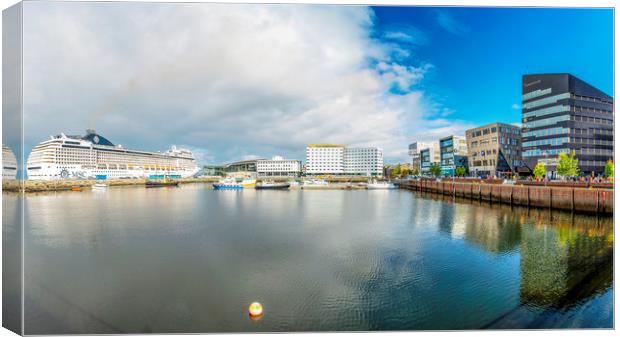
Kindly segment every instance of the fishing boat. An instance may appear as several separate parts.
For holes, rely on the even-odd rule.
[[[286,182],[281,182],[263,181],[265,182],[261,182],[257,183],[255,188],[258,190],[263,189],[287,189],[290,187],[290,183]]]
[[[398,187],[394,184],[389,182],[381,182],[373,181],[367,184],[367,189],[395,189]]]
[[[242,184],[241,183],[237,183],[235,179],[230,178],[226,178],[226,179],[221,180],[218,182],[213,184],[213,189],[218,190],[237,190],[242,189],[244,188]]]
[[[168,177],[164,177],[163,179],[152,180],[148,180],[144,185],[148,188],[159,187],[174,186],[178,186],[179,182]]]

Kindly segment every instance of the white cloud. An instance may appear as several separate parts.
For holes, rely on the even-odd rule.
[[[387,32],[383,33],[382,38],[386,40],[390,40],[398,42],[407,44],[408,46],[425,44],[429,41],[425,33],[413,26],[409,25],[399,25],[387,28]]]
[[[454,34],[459,34],[468,33],[470,29],[468,26],[456,20],[453,15],[449,12],[445,10],[437,10],[437,21],[439,25],[447,31]]]
[[[517,104],[518,103],[513,103],[511,107],[511,108],[515,110],[519,110],[521,109],[521,105]]]
[[[24,5],[24,93],[27,137],[26,148],[31,147],[51,134],[79,132],[94,123],[98,131],[111,140],[130,148],[161,150],[171,144],[184,144],[205,161],[220,162],[257,156],[270,158],[274,153],[303,160],[306,143],[323,142],[384,147],[387,160],[406,160],[407,145],[416,138],[461,130],[464,124],[433,119],[438,115],[433,106],[416,87],[433,66],[424,63],[420,66],[400,64],[393,59],[394,46],[371,38],[373,14],[369,8],[354,6],[233,5],[189,3],[53,3],[31,2]]]

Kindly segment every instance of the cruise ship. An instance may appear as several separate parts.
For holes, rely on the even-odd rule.
[[[35,180],[84,179],[145,178],[156,176],[187,177],[194,175],[200,170],[190,150],[180,149],[173,146],[164,153],[125,149],[120,145],[115,145],[104,137],[98,134],[92,129],[88,129],[85,136],[73,136],[62,134],[53,136],[34,147],[27,161],[27,171],[28,179]]]
[[[2,143],[2,152],[3,172],[2,176],[4,180],[15,180],[17,172],[17,161],[15,155],[12,150],[8,147]]]

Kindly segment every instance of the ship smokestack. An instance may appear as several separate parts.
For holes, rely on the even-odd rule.
[[[86,129],[86,134],[88,135],[92,134],[96,134],[96,133],[95,129],[91,128],[87,128],[89,129]]]

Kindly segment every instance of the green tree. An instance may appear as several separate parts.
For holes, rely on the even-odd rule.
[[[606,162],[606,163],[604,171],[605,177],[610,178],[614,176],[614,164],[612,160],[611,159]]]
[[[463,177],[461,176],[465,176],[466,172],[466,168],[462,166],[457,166],[455,172],[456,176]]]
[[[399,164],[392,168],[392,169],[390,173],[391,178],[392,177],[396,177],[400,175],[401,173],[401,165]]]
[[[420,172],[419,173],[419,169],[418,167],[414,167],[412,171],[411,172],[412,175],[417,176],[418,176]]]
[[[432,163],[429,168],[429,171],[431,175],[437,177],[441,175],[441,166],[437,163]]]
[[[558,157],[557,173],[562,176],[567,177],[575,177],[579,175],[578,161],[575,157],[575,151],[571,149],[570,154],[560,153]]]
[[[535,167],[533,173],[536,178],[542,178],[546,173],[546,168],[544,163],[538,163]]]

